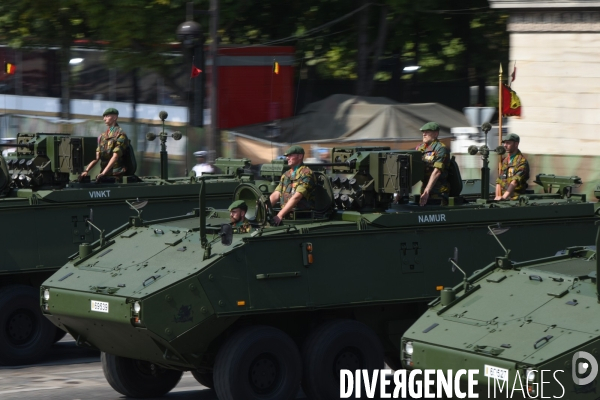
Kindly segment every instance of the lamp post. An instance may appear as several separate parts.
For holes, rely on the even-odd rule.
[[[184,47],[194,50],[198,54],[202,64],[204,63],[203,51],[204,43],[204,39],[201,25],[193,21],[194,14],[206,14],[210,16],[210,33],[211,41],[209,53],[212,62],[210,88],[210,96],[209,100],[211,113],[210,124],[210,128],[207,134],[207,148],[214,151],[209,151],[208,157],[210,162],[214,161],[214,157],[218,151],[218,133],[217,108],[218,100],[217,93],[218,71],[217,57],[218,39],[217,33],[218,29],[219,5],[218,0],[210,0],[210,11],[198,10],[194,10],[192,1],[187,3],[186,12],[187,21],[179,25],[176,32]],[[204,95],[203,74],[201,74],[201,81],[196,83],[196,88],[201,87],[201,90],[196,90],[195,93],[200,92],[200,100],[194,102],[194,111],[196,126],[203,126],[203,99]]]
[[[404,102],[409,103],[412,99],[412,94],[414,83],[416,83],[416,72],[421,68],[416,61],[408,60],[403,63],[402,69],[402,74],[411,74],[411,78],[407,80],[404,92]]]
[[[184,49],[184,65],[189,66],[188,73],[192,70],[191,66],[195,63],[196,56],[198,54],[200,69],[204,70],[203,63],[203,56],[204,36],[202,32],[202,26],[198,23],[192,20],[188,14],[188,21],[179,25],[176,31],[177,37],[181,42]],[[188,108],[190,113],[190,125],[195,126],[203,126],[203,106],[204,92],[202,82],[198,78],[203,79],[203,73],[191,83],[190,91],[193,84],[193,100],[192,104],[188,104]]]

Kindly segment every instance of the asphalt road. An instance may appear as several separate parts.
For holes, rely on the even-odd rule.
[[[75,341],[70,335],[66,335],[61,341],[55,344],[43,361],[35,365],[12,367],[0,367],[0,400],[16,399],[77,400],[109,400],[126,399],[122,395],[112,389],[105,379],[102,369],[99,352],[75,346]],[[159,398],[165,400],[218,400],[214,391],[199,384],[190,373],[186,372],[177,386],[167,395]],[[305,399],[304,393],[300,390],[296,399]]]
[[[113,390],[105,380],[100,361],[100,352],[77,347],[73,338],[67,335],[64,339],[54,345],[49,353],[41,363],[35,365],[15,367],[0,367],[0,400],[15,399],[84,400],[109,400],[124,399],[125,397]],[[161,399],[175,399],[218,400],[214,391],[199,384],[190,373],[186,371],[177,387]]]

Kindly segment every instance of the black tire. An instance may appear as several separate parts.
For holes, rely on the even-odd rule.
[[[57,328],[42,314],[40,307],[40,296],[39,289],[22,285],[15,285],[0,289],[0,365],[19,365],[35,363],[42,358],[53,343]]]
[[[191,371],[191,373],[196,380],[197,382],[206,387],[210,388],[214,388],[214,377],[212,372],[202,372],[195,370],[196,371]]]
[[[159,397],[165,395],[175,387],[181,379],[183,372],[175,370],[166,369],[149,362],[127,358],[101,352],[101,358],[104,375],[108,382],[114,390],[128,397],[138,398]]]
[[[307,397],[313,400],[328,400],[340,398],[340,369],[347,369],[354,371],[358,369],[366,369],[370,371],[383,368],[384,362],[384,353],[382,344],[376,334],[368,327],[362,323],[352,320],[333,320],[318,327],[308,336],[303,349],[303,376],[302,387]]]
[[[241,329],[229,338],[221,347],[217,355],[214,370],[215,391],[220,400],[286,400],[295,398],[300,385],[302,369],[300,353],[296,345],[288,335],[276,328],[265,326],[254,326]]]
[[[55,337],[54,335],[53,343],[57,343],[58,342],[65,337],[67,332],[62,330],[63,329],[56,328]]]

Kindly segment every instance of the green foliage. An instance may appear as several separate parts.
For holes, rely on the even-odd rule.
[[[74,40],[87,39],[89,45],[101,43],[113,65],[123,70],[146,68],[172,78],[181,70],[181,57],[172,57],[180,53],[175,32],[177,26],[186,19],[186,1],[182,0],[19,0],[3,0],[0,4],[0,41],[13,46],[66,46]],[[508,36],[506,32],[506,16],[489,9],[487,0],[383,0],[371,4],[360,12],[368,14],[367,39],[372,46],[381,28],[380,11],[384,10],[389,28],[374,79],[388,80],[399,76],[398,71],[408,62],[419,63],[418,80],[424,81],[467,80],[472,83],[484,81],[492,85],[497,77],[497,66],[508,59]],[[247,45],[283,45],[296,47],[298,70],[313,69],[320,78],[356,79],[358,62],[358,12],[345,19],[341,18],[355,11],[363,2],[342,0],[220,0],[220,42],[224,44]],[[208,37],[209,19],[207,15],[196,15],[195,20],[201,23]],[[195,10],[209,10],[209,0],[194,1]],[[368,56],[375,62],[372,51]]]

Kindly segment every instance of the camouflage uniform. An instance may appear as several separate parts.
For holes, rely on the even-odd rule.
[[[423,153],[423,161],[425,165],[424,174],[421,189],[421,194],[423,193],[435,168],[441,169],[441,173],[438,178],[435,184],[430,191],[429,199],[436,200],[442,200],[442,204],[447,200],[450,188],[448,181],[448,169],[450,158],[450,152],[444,144],[436,139],[429,145],[423,143],[415,149]]]
[[[501,173],[499,177],[495,182],[500,185],[502,190],[503,195],[512,181],[516,181],[516,185],[511,200],[515,200],[518,199],[519,195],[524,194],[528,186],[527,181],[529,178],[529,165],[527,160],[522,154],[518,149],[514,156],[507,155],[502,161],[501,168]]]
[[[313,190],[315,183],[314,177],[312,171],[306,166],[302,164],[295,168],[288,170],[282,176],[279,184],[274,191],[280,193],[280,204],[282,209],[289,200],[296,192],[302,193],[302,199],[297,203],[296,208],[298,210],[306,210],[314,208],[314,197]]]
[[[108,164],[114,153],[118,153],[118,158],[112,167],[112,171],[108,171],[107,175],[120,176],[126,173],[125,167],[122,163],[122,158],[128,146],[128,139],[124,131],[117,124],[101,134],[98,139],[98,146],[96,150],[100,155],[101,166],[103,170]]]
[[[234,233],[246,233],[250,232],[252,227],[251,226],[249,220],[244,217],[243,220],[236,223],[231,223]]]

